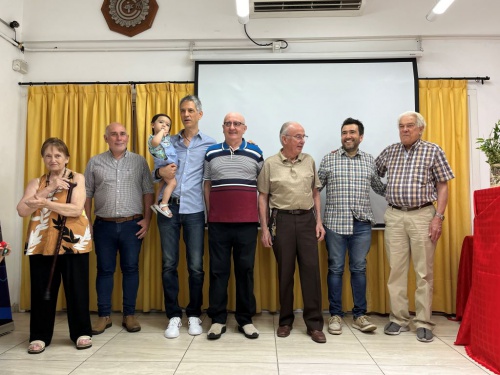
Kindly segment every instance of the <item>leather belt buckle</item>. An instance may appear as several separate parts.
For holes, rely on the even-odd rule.
[[[283,210],[277,209],[278,213],[281,213],[293,215],[300,215],[305,214],[311,211],[311,210],[296,209],[294,210]]]
[[[97,219],[108,222],[121,223],[137,219],[144,217],[142,216],[144,215],[138,214],[135,215],[127,217],[111,218],[105,218],[97,216],[96,219]]]
[[[180,198],[176,197],[171,197],[168,202],[169,204],[173,204],[180,205]]]
[[[402,207],[390,204],[389,205],[391,208],[406,212],[419,210],[425,207],[427,207],[433,204],[432,202],[428,202],[419,206],[413,207]]]

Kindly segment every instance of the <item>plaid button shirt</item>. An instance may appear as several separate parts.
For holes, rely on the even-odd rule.
[[[371,186],[377,194],[384,196],[386,186],[381,181],[376,171],[373,156],[360,150],[354,157],[350,158],[342,147],[337,152],[328,154],[323,158],[319,168],[318,175],[323,187],[327,188],[325,210],[323,222],[326,227],[342,235],[349,235],[353,233],[353,218],[362,221],[369,221],[375,224],[369,196]]]
[[[453,179],[454,175],[443,151],[438,145],[422,140],[417,140],[407,152],[402,143],[397,143],[387,147],[376,159],[375,163],[378,174],[382,177],[387,176],[387,184],[386,199],[389,204],[404,207],[414,207],[422,205],[428,202],[433,202],[437,200],[437,191],[436,186],[437,182],[444,182]]]

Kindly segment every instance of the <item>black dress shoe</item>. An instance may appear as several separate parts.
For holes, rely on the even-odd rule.
[[[308,328],[307,333],[309,335],[310,335],[312,340],[317,343],[326,343],[326,338],[323,332],[318,330],[309,330]]]
[[[287,337],[289,336],[292,329],[292,326],[290,325],[282,325],[284,326],[279,326],[277,330],[277,336],[282,338]]]

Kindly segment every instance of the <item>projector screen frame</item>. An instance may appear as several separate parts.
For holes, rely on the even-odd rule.
[[[414,107],[404,109],[419,111],[418,75],[417,62],[417,58],[390,58],[386,59],[343,59],[321,60],[293,60],[279,61],[273,60],[251,61],[238,60],[226,61],[219,60],[207,61],[195,61],[195,94],[199,96],[199,83],[200,71],[204,66],[217,65],[271,65],[275,66],[278,65],[331,64],[361,64],[405,63],[410,63],[413,76],[412,84],[414,101]],[[394,139],[391,143],[387,143],[384,147],[399,140],[396,125],[396,116],[405,110],[402,110],[398,113],[391,113],[394,125],[391,136],[397,135],[397,140]],[[209,132],[206,133],[214,138],[219,142],[223,141],[221,132],[213,134]],[[380,212],[378,212],[379,219],[373,229],[382,229],[386,226],[380,219]],[[201,119],[200,128],[203,132],[207,127]],[[306,142],[304,152],[310,153],[311,149]],[[370,119],[364,118],[359,118],[366,126]],[[280,148],[276,148],[273,153],[265,152],[264,156],[267,158]],[[361,144],[359,149],[366,151],[363,147],[366,143],[366,138]],[[322,209],[324,209],[324,190],[322,193]],[[319,168],[320,161],[315,158],[316,162],[316,168]],[[200,99],[203,105],[205,102],[203,95]],[[284,122],[288,120],[296,120],[293,118],[284,118]],[[307,123],[304,124],[307,133],[309,128]],[[357,118],[356,113],[351,113],[352,117]],[[261,139],[253,139],[258,144]],[[340,130],[339,132],[338,143],[340,143]],[[222,116],[218,122],[222,124]],[[375,158],[379,155],[371,153]],[[277,131],[273,136],[278,136]],[[237,107],[233,111],[239,111]],[[247,113],[241,113],[246,117]],[[380,199],[380,197],[375,197],[375,199]],[[338,121],[336,118],[335,125]],[[203,110],[207,109],[203,106]],[[277,126],[282,124],[275,124]],[[373,197],[373,190],[371,194]]]

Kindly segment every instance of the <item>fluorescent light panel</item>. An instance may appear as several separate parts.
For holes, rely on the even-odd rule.
[[[438,2],[427,15],[426,18],[429,21],[434,21],[437,15],[440,15],[444,13],[455,0],[439,0]]]

